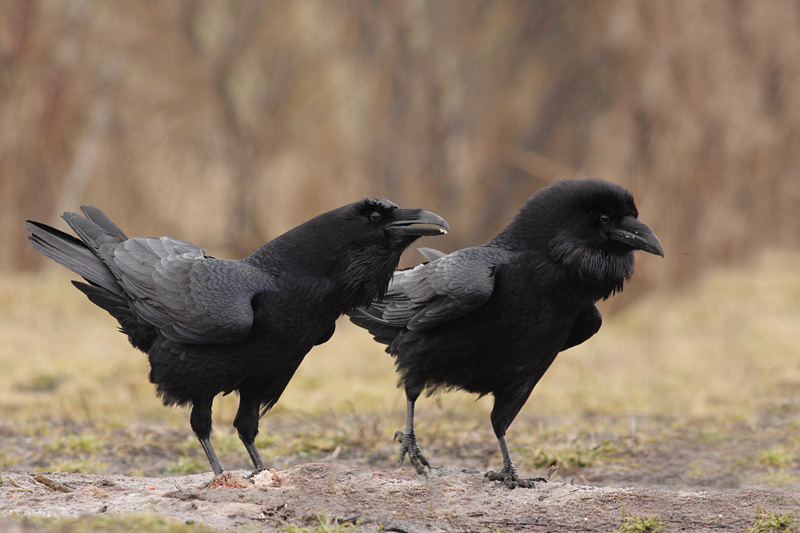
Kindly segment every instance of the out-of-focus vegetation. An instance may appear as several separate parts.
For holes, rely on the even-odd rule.
[[[9,521],[0,524],[6,527],[11,531],[23,533],[47,531],[61,533],[86,533],[106,531],[113,531],[119,533],[134,533],[144,531],[155,533],[211,533],[216,531],[201,524],[193,523],[188,524],[160,517],[150,513],[137,514],[121,516],[98,515],[92,516],[83,516],[78,518],[26,516],[10,516],[18,519],[16,523]]]
[[[674,285],[709,265],[750,257],[754,248],[773,244],[796,245],[800,239],[800,151],[796,150],[800,130],[800,6],[794,1],[677,0],[666,2],[461,1],[457,2],[197,1],[166,2],[7,0],[0,5],[0,269],[31,269],[41,261],[24,240],[23,218],[55,222],[59,213],[85,202],[101,206],[132,235],[172,235],[197,242],[219,256],[240,256],[316,213],[365,196],[385,196],[405,205],[420,205],[446,216],[454,231],[435,245],[447,250],[481,242],[505,224],[529,194],[551,180],[573,176],[601,176],[629,187],[637,198],[643,220],[655,227],[667,250],[666,261],[640,261],[636,282],[622,298],[654,285]]]

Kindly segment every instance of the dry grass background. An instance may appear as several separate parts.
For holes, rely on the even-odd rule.
[[[238,256],[319,212],[367,195],[383,195],[405,205],[422,205],[445,216],[455,231],[438,245],[450,250],[483,241],[502,227],[530,193],[556,178],[601,175],[633,190],[644,220],[655,227],[668,252],[665,267],[642,261],[637,282],[616,304],[629,302],[646,289],[684,284],[708,266],[745,260],[763,246],[797,246],[800,233],[800,152],[796,148],[800,118],[800,7],[793,1],[680,0],[657,2],[466,1],[352,2],[255,0],[158,2],[8,0],[0,8],[0,270],[32,269],[41,263],[24,239],[23,218],[55,222],[59,213],[85,202],[102,206],[133,235],[173,235],[202,244],[220,256]]]

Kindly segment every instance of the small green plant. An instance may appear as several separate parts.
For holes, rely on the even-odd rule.
[[[761,450],[758,455],[759,462],[766,465],[781,468],[791,466],[794,458],[791,452],[781,447],[780,447]]]
[[[317,523],[307,527],[304,527],[291,524],[285,524],[283,530],[287,533],[353,533],[361,531],[360,526],[362,520],[358,520],[355,524],[350,522],[339,523],[337,519],[333,518],[329,518],[323,514],[317,516]]]
[[[623,508],[622,522],[618,531],[621,533],[656,533],[662,531],[664,527],[664,522],[656,517],[655,516],[647,517],[638,517],[628,513],[627,514]]]
[[[616,444],[609,442],[602,443],[588,448],[579,443],[535,449],[532,453],[526,454],[526,458],[535,468],[554,467],[569,469],[597,465],[606,458],[618,452],[619,448]]]
[[[781,515],[768,512],[757,506],[757,516],[754,525],[746,532],[751,533],[786,532],[790,531],[797,520],[791,513]]]

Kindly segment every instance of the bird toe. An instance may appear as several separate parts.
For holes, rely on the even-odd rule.
[[[505,469],[499,472],[491,471],[486,472],[485,477],[492,481],[499,481],[509,489],[522,488],[535,488],[535,482],[548,482],[545,478],[540,477],[527,479],[521,477],[514,471],[509,471]]]

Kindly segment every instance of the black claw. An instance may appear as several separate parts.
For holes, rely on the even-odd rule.
[[[486,472],[485,477],[492,481],[498,481],[505,485],[508,489],[513,489],[518,487],[523,488],[535,488],[535,482],[542,482],[546,483],[547,479],[541,477],[526,479],[520,477],[517,473],[515,469],[507,469],[505,468],[499,472],[490,471]]]
[[[397,463],[398,467],[403,463],[407,454],[410,462],[418,474],[427,475],[425,468],[431,469],[429,462],[423,455],[417,443],[416,436],[413,432],[406,434],[401,431],[397,431],[394,436],[394,441],[401,440],[400,453]]]

